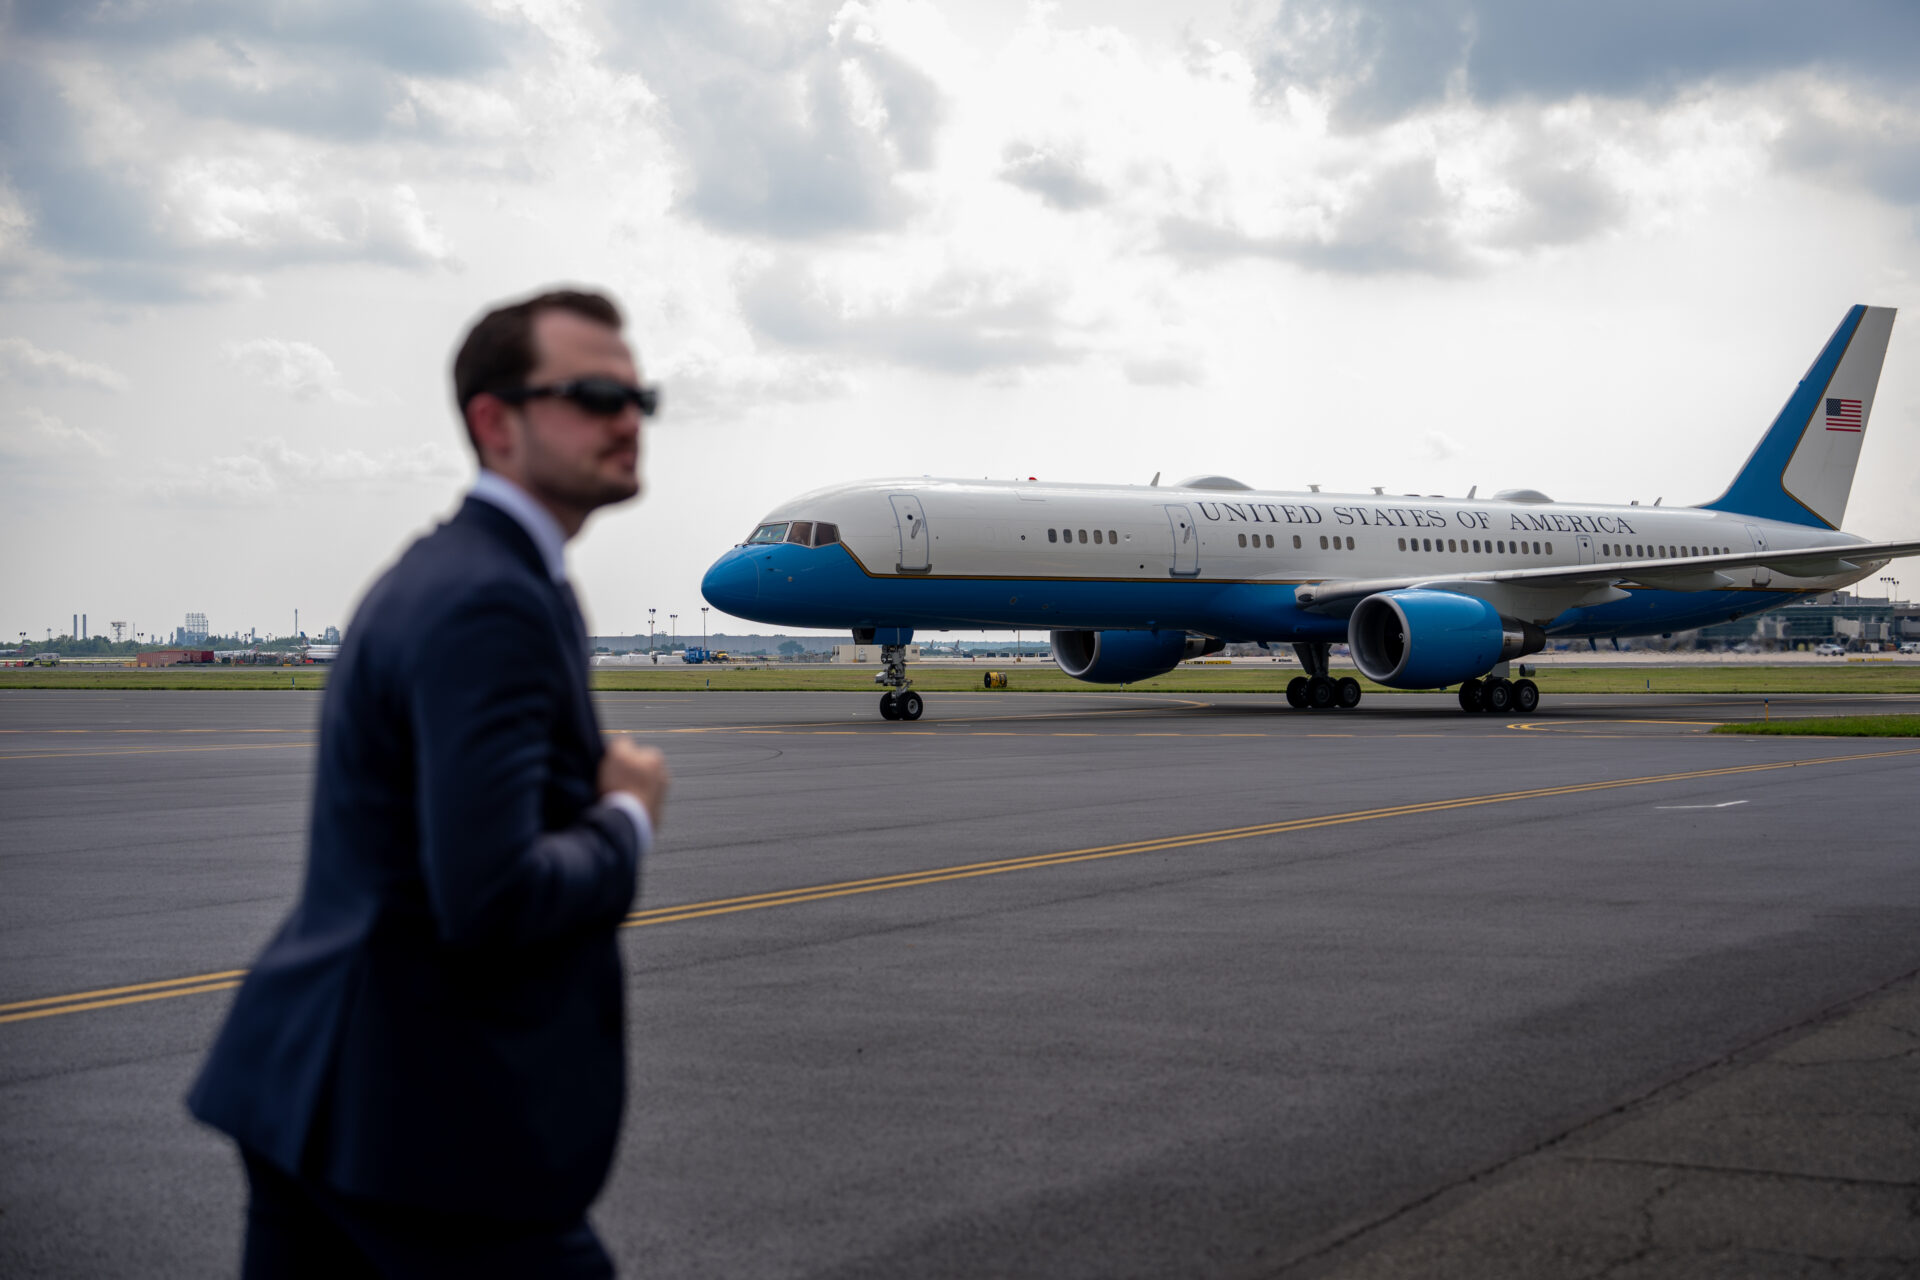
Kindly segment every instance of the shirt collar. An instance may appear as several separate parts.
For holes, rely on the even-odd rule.
[[[497,473],[481,469],[468,496],[487,502],[505,512],[524,530],[533,542],[554,581],[563,583],[567,577],[564,556],[566,537],[558,521],[521,488]]]

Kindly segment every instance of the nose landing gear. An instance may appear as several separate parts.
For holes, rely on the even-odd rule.
[[[880,713],[884,719],[914,721],[920,718],[924,710],[924,701],[919,693],[909,690],[898,694],[891,691],[882,695],[880,699]]]
[[[879,702],[880,715],[887,720],[918,721],[924,712],[924,701],[920,694],[911,689],[907,673],[905,637],[900,637],[901,643],[881,645],[882,670],[876,674],[875,681],[888,687]]]

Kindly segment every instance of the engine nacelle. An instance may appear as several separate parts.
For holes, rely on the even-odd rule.
[[[1407,589],[1374,594],[1359,602],[1349,620],[1349,648],[1356,666],[1370,679],[1387,687],[1409,689],[1439,688],[1483,675],[1497,663],[1543,650],[1545,634],[1534,624],[1501,617],[1491,604],[1477,598],[1446,591]]]
[[[1225,642],[1211,637],[1190,636],[1183,632],[1057,630],[1050,633],[1051,649],[1061,670],[1073,678],[1095,683],[1132,683],[1168,672],[1183,660],[1221,650]]]

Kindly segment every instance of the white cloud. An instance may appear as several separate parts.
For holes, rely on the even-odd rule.
[[[96,387],[119,392],[127,387],[125,375],[105,365],[80,359],[65,352],[40,348],[24,337],[0,338],[0,379],[21,381],[33,384],[61,383]]]
[[[285,392],[302,401],[326,400],[345,406],[362,407],[368,402],[345,388],[341,376],[330,358],[318,348],[308,343],[269,338],[228,342],[223,348],[224,357],[245,375],[267,387]]]
[[[1205,363],[1195,356],[1174,353],[1155,356],[1145,356],[1124,361],[1123,368],[1127,380],[1135,385],[1152,386],[1193,386],[1205,381]]]
[[[684,350],[661,370],[666,425],[733,418],[760,407],[795,405],[847,396],[857,388],[857,381],[843,368],[829,360],[794,357],[730,354],[708,347]]]
[[[0,420],[0,449],[16,456],[45,458],[77,452],[95,458],[113,457],[115,450],[110,442],[98,432],[69,424],[65,420],[34,405],[21,405],[7,410]]]
[[[137,482],[137,487],[164,502],[186,505],[241,506],[265,505],[289,495],[349,487],[357,491],[380,486],[400,486],[454,479],[465,473],[465,458],[452,447],[432,442],[374,455],[353,449],[322,453],[301,452],[278,438],[251,441],[241,453],[213,457],[196,464],[168,463],[151,476]]]

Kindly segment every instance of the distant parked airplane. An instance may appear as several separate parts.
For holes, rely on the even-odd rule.
[[[1724,494],[1696,508],[1561,504],[1532,489],[1506,490],[1489,499],[1258,491],[1225,476],[1200,476],[1171,487],[928,479],[870,480],[821,489],[781,504],[704,575],[703,596],[724,613],[775,625],[852,628],[857,642],[882,645],[883,717],[918,720],[925,704],[908,680],[905,648],[916,629],[1048,629],[1061,670],[1092,683],[1136,682],[1237,641],[1292,643],[1305,672],[1286,687],[1290,704],[1315,709],[1358,705],[1360,683],[1330,674],[1329,645],[1344,639],[1360,672],[1388,688],[1458,688],[1463,710],[1531,713],[1539,700],[1533,681],[1508,679],[1508,661],[1543,649],[1548,639],[1658,634],[1732,620],[1867,578],[1892,558],[1920,551],[1920,541],[1870,543],[1840,530],[1896,311],[1853,306]]]

